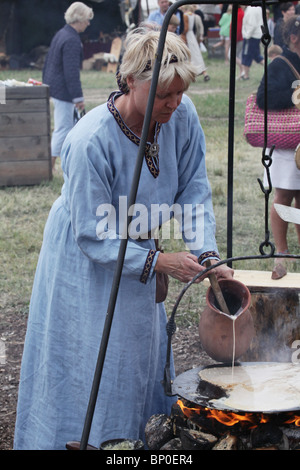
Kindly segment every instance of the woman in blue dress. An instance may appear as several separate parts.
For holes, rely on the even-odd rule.
[[[51,209],[45,230],[33,288],[21,372],[15,436],[15,449],[64,449],[67,442],[81,439],[105,319],[124,225],[124,213],[131,186],[159,37],[159,32],[137,29],[128,38],[118,80],[121,90],[112,94],[107,102],[89,112],[72,130],[65,141],[62,156],[64,183],[61,194]],[[116,438],[143,438],[146,421],[155,413],[169,413],[174,399],[166,396],[162,384],[167,345],[166,314],[163,302],[156,302],[156,273],[166,273],[185,283],[204,269],[203,262],[210,258],[214,264],[219,258],[215,237],[215,222],[205,164],[205,140],[195,108],[184,92],[196,76],[187,47],[177,35],[168,32],[166,41],[145,154],[127,247],[98,396],[89,437],[89,444],[98,447],[101,441]],[[167,212],[171,218],[173,211],[181,223],[183,237],[189,249],[178,253],[163,253],[157,249],[152,233],[165,221]],[[232,270],[223,265],[215,269],[217,277],[232,277]]]

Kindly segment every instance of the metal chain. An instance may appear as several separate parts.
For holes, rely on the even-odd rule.
[[[265,169],[268,183],[268,188],[264,187],[262,181],[258,178],[258,182],[265,197],[265,240],[260,245],[259,249],[261,254],[264,255],[268,254],[266,248],[270,251],[269,255],[271,256],[275,253],[275,248],[274,244],[270,242],[269,219],[268,220],[269,208],[269,197],[272,191],[272,184],[270,174],[270,167],[272,163],[272,154],[275,146],[272,146],[267,153],[268,135],[268,47],[271,41],[271,37],[268,26],[267,18],[266,5],[265,1],[262,1],[262,6],[261,4],[263,20],[261,41],[264,48],[264,74],[265,78],[264,85],[264,147],[262,151],[262,163]]]

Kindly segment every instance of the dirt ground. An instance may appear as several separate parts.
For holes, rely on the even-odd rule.
[[[26,325],[27,317],[14,311],[2,310],[0,313],[0,406],[0,450],[12,450],[16,411],[19,377],[22,353],[26,329]],[[176,375],[197,366],[203,365],[212,362],[202,350],[198,335],[197,327],[193,328],[179,328],[172,338],[172,343],[176,368]]]
[[[12,310],[10,311],[3,309],[0,313],[0,323],[1,327],[0,334],[0,400],[0,450],[8,450],[12,449],[16,410],[18,388],[20,367],[23,345],[26,329],[26,322],[27,318],[23,315],[17,314]]]

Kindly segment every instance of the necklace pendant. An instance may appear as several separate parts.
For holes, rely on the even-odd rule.
[[[152,158],[158,157],[157,156],[159,152],[159,145],[155,142],[150,145],[149,154]]]

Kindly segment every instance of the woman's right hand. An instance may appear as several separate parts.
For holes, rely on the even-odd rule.
[[[199,264],[197,256],[187,252],[166,253],[160,252],[155,267],[155,271],[164,273],[169,275],[182,282],[186,283],[190,281],[200,272],[205,270],[205,268]],[[197,283],[203,280],[200,276],[195,282]]]

